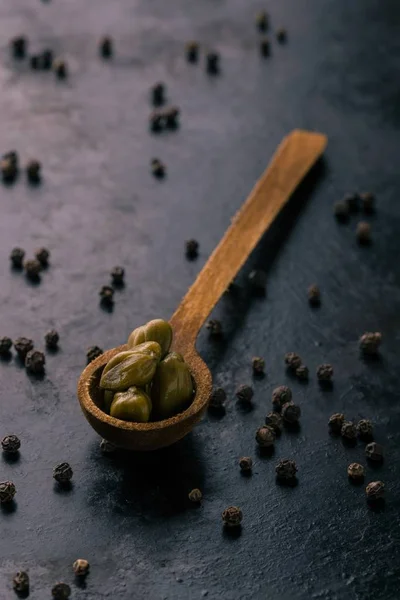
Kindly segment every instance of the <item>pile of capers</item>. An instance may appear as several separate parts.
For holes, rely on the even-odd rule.
[[[100,386],[104,391],[104,411],[114,417],[125,421],[138,422],[158,421],[174,416],[186,408],[192,399],[194,388],[190,371],[182,355],[175,352],[169,352],[171,346],[173,334],[170,324],[162,319],[155,319],[135,329],[130,335],[127,343],[128,349],[115,355],[106,365],[101,375]]]

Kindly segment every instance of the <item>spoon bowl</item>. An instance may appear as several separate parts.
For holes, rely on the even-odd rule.
[[[110,359],[118,353],[127,349],[126,344],[107,351],[88,365],[81,375],[78,384],[78,397],[83,413],[95,431],[104,438],[117,446],[131,450],[144,451],[154,450],[171,445],[189,433],[205,412],[211,393],[212,380],[210,371],[195,349],[195,344],[198,333],[213,308],[241,268],[263,234],[271,224],[298,185],[323,152],[327,143],[326,135],[294,129],[281,143],[268,167],[233,220],[229,228],[173,315],[170,322],[174,333],[173,350],[183,355],[195,382],[195,396],[190,406],[184,411],[166,420],[144,423],[126,422],[110,416],[102,410],[103,392],[99,386],[102,371]]]

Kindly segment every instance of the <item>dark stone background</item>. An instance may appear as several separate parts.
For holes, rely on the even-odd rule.
[[[397,0],[282,0],[275,2],[229,0],[56,0],[45,4],[35,0],[3,0],[0,6],[1,58],[0,128],[1,150],[17,149],[23,162],[34,156],[43,161],[44,181],[39,188],[28,188],[23,176],[14,186],[1,188],[0,249],[0,335],[31,336],[41,349],[45,332],[54,325],[61,333],[61,351],[48,357],[44,381],[32,380],[14,360],[0,364],[0,434],[15,433],[23,439],[20,460],[12,465],[1,458],[1,479],[13,479],[18,489],[14,511],[1,510],[0,599],[12,598],[11,575],[20,568],[30,569],[32,600],[48,598],[53,582],[64,579],[74,585],[73,599],[191,599],[203,598],[288,600],[398,599],[400,552],[399,503],[399,381],[400,266],[399,261],[400,12]],[[123,342],[131,328],[155,316],[170,316],[283,137],[295,126],[320,130],[330,137],[322,175],[299,193],[271,233],[266,236],[240,276],[241,291],[222,300],[214,313],[225,323],[226,339],[214,345],[202,333],[197,344],[215,379],[228,392],[227,414],[219,420],[208,417],[178,446],[152,455],[109,458],[100,455],[98,439],[82,417],[75,392],[88,344],[108,348]],[[352,450],[327,434],[328,416],[342,410],[350,418],[369,417],[376,423],[376,439],[385,445],[386,459],[382,468],[367,467],[367,481],[380,478],[388,485],[385,509],[377,513],[367,507],[363,489],[350,485],[345,474],[349,461],[365,461],[361,442]],[[289,380],[303,413],[299,434],[283,434],[271,459],[257,457],[253,434],[270,408],[271,389]],[[377,195],[378,211],[372,219],[373,247],[359,248],[353,236],[358,217],[341,227],[333,219],[331,204],[349,190],[371,190]],[[57,82],[51,73],[35,73],[9,59],[8,39],[20,33],[28,35],[33,52],[48,46],[67,57],[72,75],[67,82]],[[159,79],[168,85],[168,98],[182,108],[182,126],[178,132],[157,136],[147,133],[148,89]],[[30,253],[41,244],[51,248],[52,264],[37,287],[9,270],[8,255],[14,245],[21,245]],[[266,5],[274,28],[286,26],[289,37],[286,47],[273,44],[272,56],[265,61],[258,54],[254,15]],[[185,63],[183,44],[192,37],[221,52],[222,76],[209,78],[202,67]],[[267,377],[255,383],[254,411],[244,415],[234,403],[235,386],[251,380],[250,359],[256,353],[266,357]],[[126,267],[126,289],[117,293],[114,313],[104,312],[98,305],[98,292],[115,263]],[[365,364],[358,355],[357,338],[367,330],[383,332],[382,360]],[[313,374],[307,386],[289,379],[282,364],[285,351],[299,351]],[[251,300],[244,279],[254,263],[269,270],[268,298]],[[292,489],[275,485],[274,464],[281,457],[296,458],[300,485]],[[236,538],[224,535],[219,514],[229,504],[241,505],[244,515],[242,534]],[[73,491],[62,494],[53,487],[52,465],[67,459],[75,471]],[[87,558],[93,567],[85,590],[76,587],[70,565],[78,556]],[[335,366],[333,391],[323,392],[315,382],[315,367],[326,360]],[[116,57],[107,64],[97,57],[97,41],[106,32],[116,38]],[[201,242],[199,261],[188,264],[183,255],[184,240],[193,236]],[[311,310],[305,297],[308,284],[318,282],[324,298],[320,310]],[[149,160],[156,155],[169,167],[166,181],[155,181],[149,173]],[[237,463],[243,453],[256,458],[253,477],[241,478]],[[204,501],[200,509],[189,506],[185,497],[194,485],[203,489]]]

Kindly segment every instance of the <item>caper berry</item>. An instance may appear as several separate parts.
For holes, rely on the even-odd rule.
[[[100,382],[100,388],[121,392],[132,386],[144,386],[152,380],[161,356],[161,346],[156,342],[147,342],[137,346],[130,351],[119,353],[110,360],[103,371]]]
[[[159,419],[166,419],[184,410],[193,396],[193,382],[189,368],[181,356],[175,353],[170,353],[160,363],[157,368],[153,381],[151,394],[153,405],[154,418]]]
[[[126,391],[116,393],[113,398],[110,409],[110,415],[120,420],[143,423],[149,421],[152,405],[150,397],[141,389],[135,386],[131,386]]]
[[[167,321],[160,319],[154,319],[143,326],[136,328],[130,335],[128,339],[128,348],[133,349],[139,344],[152,341],[157,342],[161,348],[161,356],[164,357],[169,351],[172,341],[173,334],[171,326]]]

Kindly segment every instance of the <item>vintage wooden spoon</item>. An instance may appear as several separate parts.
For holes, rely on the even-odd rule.
[[[266,170],[233,220],[229,228],[173,315],[170,321],[174,331],[173,349],[183,354],[191,370],[196,386],[195,398],[187,410],[169,419],[159,422],[139,423],[125,422],[112,417],[102,411],[102,392],[98,385],[102,370],[107,362],[117,353],[125,349],[125,345],[109,350],[87,366],[78,381],[78,398],[85,416],[94,429],[104,438],[120,447],[142,451],[153,450],[170,445],[185,436],[201,418],[208,404],[212,382],[210,371],[195,349],[195,344],[198,333],[211,311],[234,278],[260,239],[306,174],[322,154],[327,144],[327,137],[321,134],[294,129],[281,143]]]

